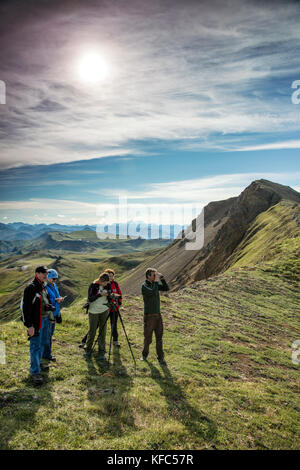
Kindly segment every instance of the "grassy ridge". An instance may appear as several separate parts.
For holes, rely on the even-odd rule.
[[[240,244],[229,259],[228,264],[232,268],[248,266],[254,266],[260,263],[267,265],[272,273],[280,276],[284,276],[291,281],[300,282],[300,238],[299,234],[300,220],[300,205],[287,201],[282,201],[259,215],[251,225]]]
[[[0,339],[5,341],[7,349],[7,365],[0,365],[0,410],[1,416],[0,445],[2,449],[261,449],[297,449],[300,440],[299,417],[299,367],[291,362],[291,343],[300,337],[299,312],[299,291],[295,285],[264,270],[243,268],[234,270],[162,297],[162,309],[165,327],[164,342],[168,367],[160,367],[155,358],[155,349],[152,343],[148,364],[139,362],[135,375],[131,356],[121,332],[120,337],[122,344],[121,351],[113,351],[113,364],[109,371],[94,359],[87,363],[77,345],[87,328],[87,317],[82,313],[80,301],[63,312],[63,324],[57,326],[54,347],[57,363],[51,366],[46,385],[35,389],[27,380],[29,359],[28,348],[23,325],[19,322],[10,322],[1,329]],[[143,341],[142,326],[142,299],[138,297],[126,297],[121,311],[136,358],[140,356]]]

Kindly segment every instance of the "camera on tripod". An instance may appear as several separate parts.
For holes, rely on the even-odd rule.
[[[113,306],[118,305],[118,301],[120,296],[117,294],[113,294],[115,293],[110,292],[107,297],[107,301],[109,306]]]
[[[120,295],[116,294],[111,291],[105,291],[107,294],[107,304],[109,308],[105,321],[101,328],[99,329],[99,333],[97,339],[93,342],[92,350],[94,349],[95,345],[98,341],[105,326],[109,318],[112,320],[111,326],[112,326],[111,330],[111,334],[109,352],[109,356],[108,363],[110,360],[111,349],[114,326],[116,323],[118,317],[122,325],[127,342],[136,368],[136,363],[128,337],[125,328],[122,317],[119,310],[119,301]]]

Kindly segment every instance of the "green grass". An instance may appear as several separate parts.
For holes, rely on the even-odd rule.
[[[168,367],[159,366],[155,358],[155,342],[151,345],[148,364],[137,361],[137,369],[135,374],[131,356],[120,327],[121,350],[113,350],[113,362],[109,370],[98,363],[95,356],[90,363],[85,360],[78,344],[87,329],[87,318],[81,311],[82,299],[63,311],[63,323],[57,326],[53,348],[58,363],[52,365],[45,384],[38,389],[28,382],[29,353],[25,330],[21,322],[9,322],[1,328],[0,339],[5,342],[7,350],[7,364],[0,366],[0,448],[5,449],[266,449],[295,449],[299,447],[300,432],[299,423],[299,393],[300,389],[299,366],[291,362],[291,343],[300,337],[299,310],[299,291],[296,285],[261,269],[234,269],[234,270],[161,297],[164,323],[164,346]],[[135,356],[140,357],[143,341],[143,306],[141,297],[127,296],[121,311]]]
[[[287,201],[282,201],[259,215],[251,225],[240,244],[236,249],[230,259],[230,269],[240,267],[262,264],[274,274],[280,277],[284,276],[289,280],[295,282],[300,282],[300,239],[299,232],[300,206],[294,203]]]

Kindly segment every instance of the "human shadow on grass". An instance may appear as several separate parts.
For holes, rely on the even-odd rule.
[[[149,367],[151,372],[151,376],[161,388],[162,392],[166,399],[169,412],[172,417],[180,422],[195,436],[210,441],[214,438],[217,429],[215,423],[201,411],[193,407],[189,402],[184,392],[166,365],[161,365],[162,372],[151,363],[147,361]]]
[[[43,374],[44,383],[38,386],[33,384],[30,375],[22,380],[24,386],[17,389],[0,392],[0,412],[1,418],[0,441],[0,448],[3,450],[14,450],[15,446],[11,442],[17,433],[35,434],[36,420],[36,414],[41,407],[49,408],[49,415],[53,409],[54,405],[52,392],[53,386],[53,380],[50,373]],[[38,435],[32,439],[32,449],[39,448]]]
[[[94,357],[86,360],[87,366],[87,374],[84,381],[88,391],[88,399],[94,404],[98,404],[98,414],[100,418],[104,419],[105,423],[103,428],[103,432],[118,437],[129,430],[132,430],[134,426],[134,418],[131,409],[129,398],[129,391],[132,386],[132,378],[127,369],[122,362],[119,348],[113,348],[111,353],[110,364],[106,361],[102,361]]]

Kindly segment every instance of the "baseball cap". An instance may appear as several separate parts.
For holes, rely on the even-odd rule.
[[[36,268],[35,273],[46,273],[48,272],[48,268],[45,266],[40,266]]]

